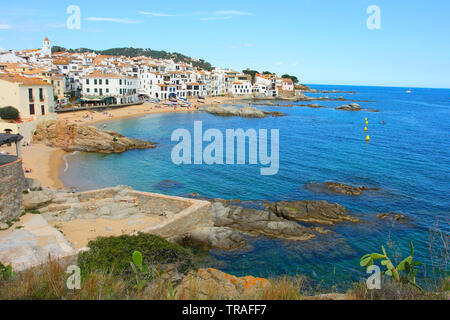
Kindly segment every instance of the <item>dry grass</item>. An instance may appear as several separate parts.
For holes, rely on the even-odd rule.
[[[170,299],[169,290],[169,280],[162,278],[156,280],[151,283],[143,290],[136,290],[134,283],[112,274],[93,273],[83,276],[80,290],[67,290],[66,283],[69,275],[65,273],[67,266],[54,261],[50,261],[41,267],[16,275],[11,279],[0,282],[0,300],[166,300]],[[322,298],[309,296],[304,293],[310,291],[306,278],[298,276],[296,277],[283,277],[269,280],[271,285],[260,291],[249,291],[238,296],[228,297],[214,281],[202,286],[201,293],[197,280],[190,281],[183,289],[175,288],[176,300],[228,300],[232,299],[257,300],[306,300]],[[413,300],[446,299],[450,284],[450,278],[446,278],[439,285],[439,293],[429,292],[422,292],[410,286],[400,286],[388,281],[383,283],[382,290],[369,291],[363,282],[356,285],[354,290],[345,295],[346,299],[365,300]]]

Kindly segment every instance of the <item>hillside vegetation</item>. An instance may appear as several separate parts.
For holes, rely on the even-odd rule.
[[[78,53],[93,52],[103,55],[119,56],[134,57],[142,56],[149,57],[156,59],[172,59],[176,62],[181,62],[192,63],[193,66],[201,69],[210,71],[213,69],[212,64],[202,59],[195,59],[182,54],[174,52],[174,53],[163,51],[153,50],[148,48],[146,49],[129,47],[127,48],[113,48],[105,50],[95,50],[86,48],[72,49],[67,49],[63,47],[59,46],[53,46],[52,52],[62,52],[66,51],[71,53],[80,52]]]

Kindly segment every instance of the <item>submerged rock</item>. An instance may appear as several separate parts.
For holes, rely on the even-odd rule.
[[[347,215],[344,207],[338,204],[331,204],[325,201],[295,201],[289,202],[283,201],[276,203],[266,203],[266,206],[270,212],[274,213],[276,216],[291,220],[308,223],[314,223],[328,225],[333,225],[337,223],[347,221],[356,223],[361,221],[360,219]]]
[[[360,186],[358,187],[345,184],[341,183],[333,182],[317,183],[313,182],[306,185],[307,189],[317,192],[327,192],[337,194],[347,195],[354,196],[359,196],[365,191],[370,191],[368,190],[377,191],[380,189],[378,188],[372,188],[364,186]]]
[[[60,148],[69,152],[73,151],[105,153],[120,153],[134,149],[148,149],[157,147],[154,143],[137,139],[128,138],[116,132],[101,130],[85,124],[69,124],[63,121],[56,121],[52,120],[38,125],[35,132],[34,139],[34,143],[43,143],[51,147]]]
[[[164,191],[169,191],[182,188],[183,186],[184,188],[184,184],[180,182],[171,180],[164,180],[154,186],[157,189]]]
[[[398,213],[380,213],[382,214],[378,214],[377,217],[378,219],[383,220],[395,222],[405,223],[409,221],[408,217],[402,214]]]

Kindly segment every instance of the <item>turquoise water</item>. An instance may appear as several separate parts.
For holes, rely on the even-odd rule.
[[[381,245],[390,242],[407,254],[409,241],[413,240],[417,250],[418,259],[429,264],[429,228],[436,227],[447,232],[450,207],[450,89],[413,89],[413,93],[407,94],[405,88],[359,87],[345,86],[311,86],[318,89],[356,91],[356,94],[319,94],[314,96],[345,97],[351,99],[375,101],[358,103],[364,108],[379,109],[381,113],[339,111],[332,109],[321,109],[257,106],[261,109],[286,113],[287,117],[258,119],[224,118],[202,113],[160,114],[109,122],[106,129],[118,131],[127,136],[158,142],[158,149],[131,151],[118,155],[78,154],[71,156],[69,168],[61,177],[67,186],[83,190],[127,184],[138,190],[180,195],[198,192],[203,196],[247,200],[325,200],[341,204],[366,222],[357,225],[345,223],[332,228],[335,233],[307,242],[290,242],[264,238],[249,238],[249,248],[236,252],[212,251],[210,265],[236,275],[270,276],[301,273],[327,286],[361,278],[364,274],[358,259],[365,253],[380,250]],[[204,129],[215,128],[223,132],[227,129],[280,129],[280,172],[274,176],[260,176],[260,165],[210,166],[206,165],[176,166],[171,161],[171,150],[177,144],[170,141],[172,132],[180,127],[193,131],[193,122],[202,120]],[[365,185],[382,189],[378,192],[370,192],[358,197],[318,194],[304,188],[305,184],[314,181],[337,181],[355,185]],[[380,212],[401,212],[412,219],[410,224],[396,225],[378,220],[374,217]],[[173,188],[162,188],[157,185],[166,179],[178,182]],[[367,116],[369,123],[370,144],[365,142],[364,120]],[[347,102],[317,101],[321,105],[336,107]]]

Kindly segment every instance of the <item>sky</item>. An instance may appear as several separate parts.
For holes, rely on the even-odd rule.
[[[45,37],[49,38],[52,44],[70,48],[80,48],[105,49],[119,47],[136,47],[177,52],[208,61],[215,66],[232,68],[239,71],[249,68],[262,72],[267,71],[297,76],[302,83],[313,84],[358,85],[445,88],[450,88],[450,1],[436,0],[340,0],[286,0],[282,1],[252,0],[182,0],[163,1],[145,0],[111,1],[99,0],[21,1],[0,1],[0,49],[27,49],[40,48]],[[66,24],[70,16],[66,11],[73,4],[80,9],[80,29],[69,29]],[[379,8],[379,20],[374,20],[373,11],[367,11],[372,4]],[[379,23],[380,29],[368,29],[367,21]]]

